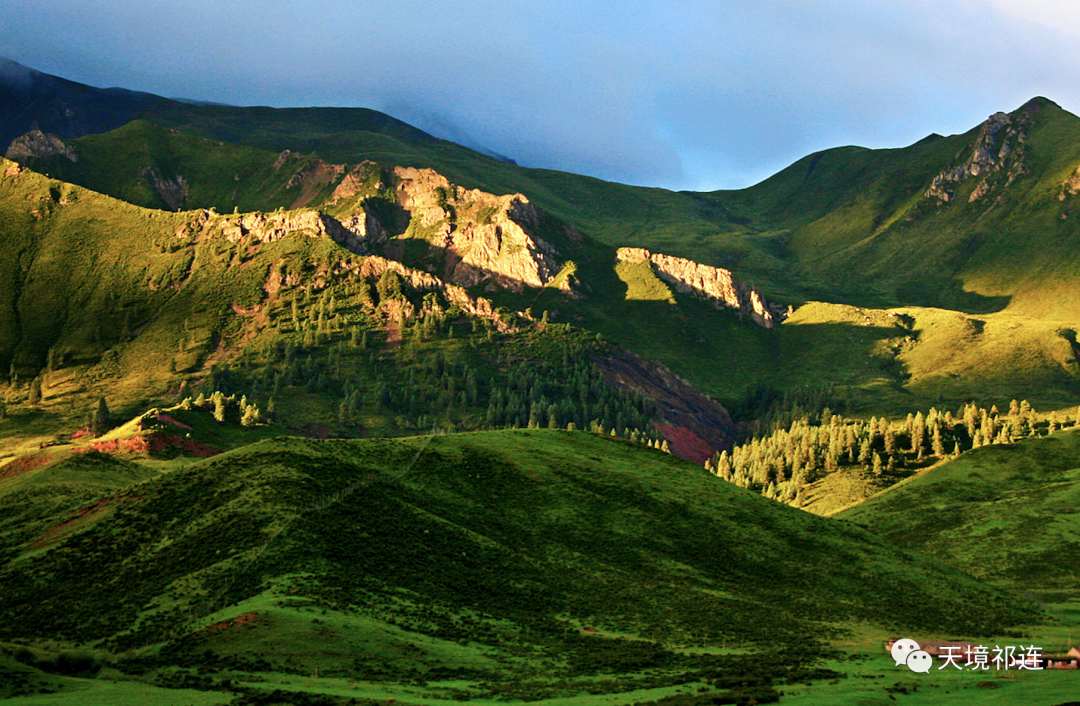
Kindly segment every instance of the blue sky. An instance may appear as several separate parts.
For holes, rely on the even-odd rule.
[[[97,86],[119,86],[162,94],[245,105],[369,107],[384,111],[442,137],[508,155],[524,165],[572,171],[628,183],[682,189],[736,188],[752,184],[808,153],[833,146],[899,147],[930,134],[964,132],[999,110],[1011,111],[1035,95],[1045,95],[1074,113],[1080,111],[1080,1],[1000,0],[780,0],[643,2],[481,0],[462,3],[403,0],[315,2],[311,0],[97,0],[5,0],[0,7],[0,54],[34,68]]]

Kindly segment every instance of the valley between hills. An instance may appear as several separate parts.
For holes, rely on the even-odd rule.
[[[1065,704],[1080,699],[1079,671],[910,671],[882,648],[890,637],[1033,646],[1058,655],[1080,644],[1080,460],[1080,212],[1080,119],[1041,97],[955,136],[932,135],[904,149],[826,149],[743,191],[673,192],[518,166],[433,137],[383,114],[363,109],[274,109],[192,104],[118,89],[101,90],[5,62],[0,95],[0,501],[0,698],[15,704],[452,704],[878,704]]]

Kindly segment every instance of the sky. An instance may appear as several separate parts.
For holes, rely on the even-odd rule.
[[[748,187],[814,150],[852,144],[877,148],[906,146],[928,135],[964,133],[998,111],[1011,111],[1038,94],[1080,114],[1080,2],[1065,0],[681,0],[677,2],[582,0],[471,0],[455,3],[414,0],[97,0],[5,0],[0,6],[0,54],[35,69],[99,87],[117,86],[171,96],[241,105],[366,107],[381,110],[440,137],[505,155],[526,166],[559,169],[637,185],[700,190]]]

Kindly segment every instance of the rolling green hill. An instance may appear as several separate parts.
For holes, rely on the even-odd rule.
[[[599,689],[619,691],[720,678],[748,668],[741,648],[759,651],[797,645],[800,649],[774,653],[772,680],[810,665],[820,639],[861,625],[887,629],[986,634],[1039,618],[1036,608],[846,523],[802,513],[715,479],[697,467],[663,453],[598,435],[550,430],[517,430],[391,440],[315,441],[278,437],[149,477],[126,464],[91,455],[69,462],[69,470],[36,471],[37,483],[0,494],[3,506],[0,640],[43,640],[70,650],[78,646],[161,683],[184,684],[168,664],[249,683],[260,673],[274,683],[287,673],[381,684],[434,682],[430,690],[448,697],[456,687],[473,696],[576,693],[603,673],[611,680]],[[54,505],[73,483],[98,491],[59,513]]]
[[[1075,197],[1080,190],[1080,120],[1042,98],[962,134],[886,151],[846,147],[812,155],[748,190],[699,194],[633,187],[498,161],[369,110],[246,108],[195,104],[87,87],[34,73],[21,89],[0,85],[0,140],[11,139],[21,165],[0,159],[0,594],[0,672],[19,675],[0,696],[86,687],[79,675],[135,676],[131,699],[163,699],[161,687],[217,689],[240,705],[285,702],[358,698],[437,702],[619,694],[622,703],[768,702],[787,686],[837,677],[847,657],[832,646],[858,644],[859,671],[879,671],[865,646],[898,631],[929,636],[1050,634],[1037,604],[1074,598],[1073,433],[972,450],[1005,432],[977,430],[966,411],[1023,398],[1039,407],[1001,441],[1022,437],[1080,401]],[[629,245],[680,258],[683,273],[781,304],[772,329],[749,307],[719,309],[651,259],[617,253]],[[738,484],[823,512],[897,482],[838,520],[812,516],[736,486],[660,450],[718,466],[739,433],[744,434],[728,475]],[[907,413],[930,410],[921,442]]]
[[[982,447],[893,487],[837,516],[867,527],[898,546],[923,552],[994,584],[1042,596],[1051,603],[1080,598],[1077,532],[1080,526],[1076,513],[1080,460],[1080,433],[1070,430],[1012,445]]]
[[[1079,231],[1073,214],[1080,155],[1080,119],[1041,97],[1008,114],[1000,113],[966,134],[943,138],[934,135],[907,148],[886,150],[839,148],[809,156],[763,182],[740,192],[716,192],[710,197],[750,219],[756,229],[785,230],[782,241],[797,270],[833,296],[866,306],[923,305],[983,313],[1000,310],[1043,318],[1072,318],[1077,296],[1075,249],[1071,246]]]

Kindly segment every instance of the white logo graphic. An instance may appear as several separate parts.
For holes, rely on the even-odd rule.
[[[909,654],[906,663],[911,670],[917,673],[928,673],[933,663],[933,659],[930,654],[925,651],[919,650],[915,650]]]
[[[909,639],[899,639],[891,646],[891,654],[895,662],[895,666],[900,666],[906,664],[909,657],[913,652],[920,650],[920,645],[916,641]]]

